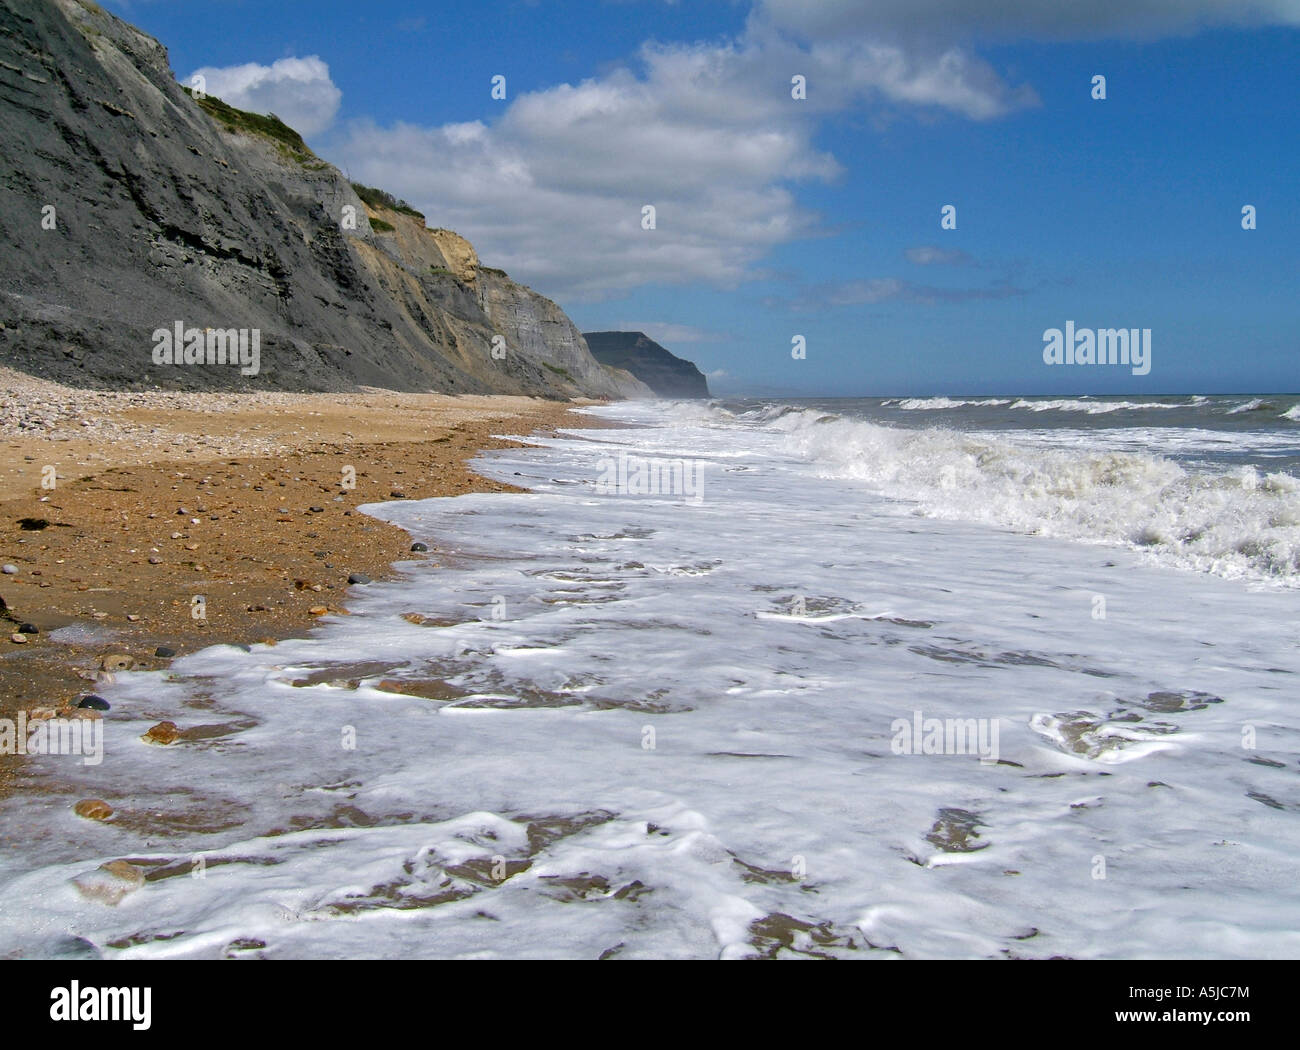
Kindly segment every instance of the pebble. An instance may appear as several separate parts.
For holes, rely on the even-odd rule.
[[[143,873],[133,865],[123,860],[117,860],[103,864],[98,869],[75,876],[71,881],[83,897],[112,906],[117,904],[126,896],[140,889],[144,884]]]
[[[308,509],[312,513],[324,513],[325,508],[318,506],[313,506]]]
[[[427,552],[429,548],[424,542],[416,542],[411,545],[410,550],[412,552],[416,552],[420,553]]]
[[[163,721],[150,728],[141,738],[144,742],[164,746],[173,743],[180,735],[179,727],[172,721]]]
[[[22,623],[18,629],[19,633],[26,635],[36,635],[40,633],[39,629],[36,625],[29,623]]]
[[[165,659],[170,659],[176,657],[176,650],[168,646],[158,646],[154,653],[155,657]]]
[[[394,499],[402,499],[406,498],[405,493],[400,490],[391,490],[389,496]]]
[[[111,709],[110,704],[101,697],[95,694],[87,694],[77,705],[78,708],[98,711],[107,711]]]
[[[162,559],[156,556],[150,556],[148,559],[148,563],[154,565],[161,564]]]
[[[74,811],[77,815],[86,819],[101,821],[105,820],[112,816],[113,810],[106,802],[100,799],[83,799],[75,804]]]
[[[102,659],[100,664],[101,670],[112,672],[119,671],[130,671],[135,665],[135,660],[131,656],[124,654],[111,654],[106,656]]]
[[[5,563],[2,570],[4,574],[13,575],[19,572],[18,567],[10,563]]]
[[[11,635],[11,641],[15,644],[26,644],[28,640],[25,634],[19,633],[15,633]]]
[[[348,578],[348,584],[368,584],[372,582],[371,578],[367,575],[363,573],[351,573]]]
[[[329,611],[327,607],[322,605],[309,607],[309,614],[315,616],[321,616],[326,615]]]

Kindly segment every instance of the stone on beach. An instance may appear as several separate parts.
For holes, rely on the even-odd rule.
[[[84,799],[77,802],[74,807],[74,812],[79,816],[86,819],[97,821],[103,821],[111,817],[114,811],[108,803],[100,799]]]
[[[74,877],[71,882],[83,897],[112,906],[116,905],[126,896],[140,889],[144,883],[143,873],[133,865],[123,860],[115,860],[104,864],[92,871],[86,872]]]
[[[163,746],[171,744],[179,738],[180,734],[179,727],[172,721],[162,721],[149,729],[141,738],[146,743]]]

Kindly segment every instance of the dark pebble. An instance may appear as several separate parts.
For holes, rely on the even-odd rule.
[[[159,658],[168,659],[174,658],[176,656],[176,652],[173,648],[166,646],[159,646],[155,651],[155,656]]]
[[[405,498],[405,493],[399,490],[391,490],[390,493],[390,498],[399,499]]]
[[[348,584],[368,584],[372,582],[370,577],[363,573],[354,573],[349,575],[348,580]]]
[[[421,552],[419,553],[427,552],[429,548],[424,542],[416,542],[411,545],[410,550],[413,552]]]
[[[39,531],[48,527],[50,523],[46,518],[25,517],[18,520],[21,528],[26,531]]]
[[[88,709],[102,711],[106,711],[110,710],[110,704],[105,700],[97,695],[91,694],[84,697],[77,705],[79,709]]]
[[[318,506],[313,506],[308,509],[312,513],[323,513],[325,508]]]
[[[22,623],[18,629],[18,633],[26,635],[36,635],[40,633],[39,629],[36,625],[29,623]]]

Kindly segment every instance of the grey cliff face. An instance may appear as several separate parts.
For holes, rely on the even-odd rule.
[[[679,358],[641,332],[613,332],[584,333],[592,354],[603,364],[626,370],[653,390],[655,397],[681,399],[710,397],[706,378],[692,362]]]
[[[645,386],[596,362],[571,322],[553,302],[478,265],[472,247],[448,231],[429,231],[417,216],[365,205],[339,170],[315,157],[289,128],[236,111],[200,105],[175,80],[162,44],[83,0],[0,0],[0,249],[6,262],[0,280],[0,363],[78,386],[343,390],[367,384],[405,390],[605,397],[648,396]],[[260,364],[257,375],[243,375],[237,366],[155,364],[153,332],[181,322],[185,328],[259,330]],[[505,353],[493,356],[493,337],[504,339]]]

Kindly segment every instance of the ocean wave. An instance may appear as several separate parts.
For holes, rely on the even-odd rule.
[[[1276,404],[1265,399],[1256,398],[1230,408],[1227,413],[1232,415],[1250,412],[1273,410],[1277,408]]]
[[[1281,414],[1281,418],[1296,421],[1300,421],[1300,404],[1298,404],[1293,406]]]
[[[1026,533],[1145,550],[1163,561],[1232,578],[1248,578],[1300,585],[1300,481],[1286,473],[1261,473],[1250,466],[1234,474],[1192,471],[1166,458],[1147,453],[1043,448],[989,434],[976,435],[936,428],[904,429],[845,419],[815,423],[816,413],[789,413],[773,423],[786,434],[786,442],[826,476],[863,480],[888,497],[912,502],[926,516],[991,524]]]
[[[1103,414],[1118,411],[1173,409],[1191,407],[1186,403],[1109,401],[1097,401],[1085,398],[1077,399],[1059,399],[1039,401],[1020,399],[1009,405],[1013,409],[1027,410],[1036,412],[1049,411],[1080,412],[1092,415]]]
[[[940,410],[971,406],[992,407],[1012,404],[1010,399],[959,399],[955,400],[942,396],[924,398],[914,398],[886,401],[881,406],[890,405],[905,410]]]

